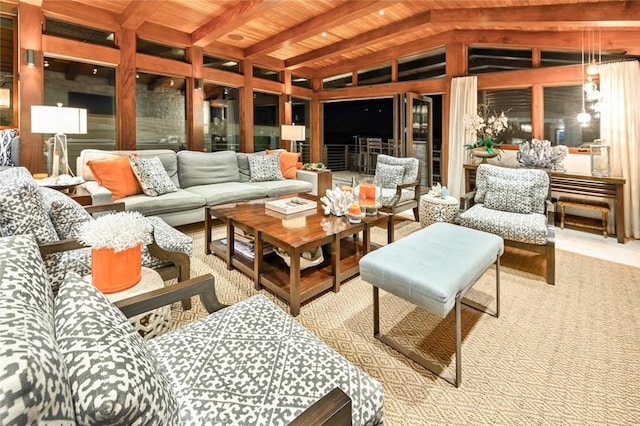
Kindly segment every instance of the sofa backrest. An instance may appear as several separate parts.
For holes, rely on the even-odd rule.
[[[161,161],[164,168],[174,184],[179,187],[180,184],[178,174],[178,165],[176,156],[176,152],[167,149],[147,150],[117,150],[113,151],[90,149],[83,149],[77,159],[77,175],[88,181],[96,180],[87,164],[88,161],[115,157],[124,155],[135,154],[141,157],[158,157]]]
[[[54,321],[53,294],[38,246],[33,235],[16,235],[0,238],[0,305],[2,309],[0,316],[0,387],[0,418],[3,424],[75,424],[72,394],[68,374],[55,338]]]
[[[178,166],[180,185],[183,188],[194,186],[228,182],[236,182],[240,181],[240,176],[236,154],[234,151],[220,151],[210,153],[184,150],[177,153]]]
[[[474,199],[476,203],[485,203],[485,197],[490,185],[491,180],[500,182],[505,181],[512,185],[528,188],[528,192],[531,198],[531,206],[532,212],[545,214],[545,205],[549,192],[549,187],[550,181],[547,172],[541,169],[515,168],[502,167],[488,164],[480,164],[477,169],[476,178],[476,193]]]

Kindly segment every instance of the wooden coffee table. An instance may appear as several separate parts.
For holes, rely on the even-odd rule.
[[[298,316],[302,303],[327,290],[339,291],[341,283],[359,273],[358,261],[373,247],[370,240],[370,231],[373,226],[386,227],[388,243],[393,242],[393,215],[383,213],[365,217],[360,224],[350,224],[346,216],[338,217],[331,215],[325,216],[320,205],[311,212],[287,216],[265,209],[264,200],[205,207],[205,254],[213,253],[226,261],[228,269],[236,268],[252,278],[256,289],[266,288],[289,303],[291,315]],[[300,270],[300,255],[304,252],[327,244],[331,245],[331,255],[320,265]],[[254,237],[254,254],[252,258],[234,249],[235,230],[236,226]],[[290,268],[275,254],[262,255],[265,241],[286,252],[290,258]],[[216,218],[226,223],[226,238],[212,241],[212,227]]]

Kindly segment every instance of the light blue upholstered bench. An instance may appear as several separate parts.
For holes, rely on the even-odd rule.
[[[360,273],[363,279],[373,285],[374,320],[374,336],[380,340],[457,387],[461,384],[461,317],[460,312],[462,299],[467,292],[492,264],[496,264],[496,306],[495,317],[499,317],[499,288],[500,278],[499,261],[504,249],[503,239],[497,235],[445,223],[435,223],[401,239],[367,254],[359,261]],[[441,316],[445,317],[455,306],[456,340],[456,373],[454,378],[442,376],[435,364],[416,352],[402,346],[390,337],[379,333],[379,288]],[[467,306],[490,313],[466,302]]]

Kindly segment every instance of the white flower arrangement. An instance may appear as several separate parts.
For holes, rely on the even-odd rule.
[[[94,220],[83,223],[80,228],[79,241],[85,245],[90,246],[95,249],[110,248],[116,252],[120,252],[134,247],[140,244],[146,245],[152,243],[152,235],[153,227],[144,217],[140,212],[119,212],[100,216]]]
[[[477,114],[464,116],[464,124],[468,132],[473,133],[476,137],[476,143],[472,145],[468,144],[464,145],[465,148],[470,149],[478,147],[485,147],[491,155],[494,151],[494,147],[498,145],[494,143],[494,139],[508,128],[508,122],[509,120],[504,111],[499,114],[495,111],[491,112],[488,104],[479,104]]]

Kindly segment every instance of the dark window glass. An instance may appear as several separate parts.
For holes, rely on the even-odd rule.
[[[293,74],[291,78],[292,80],[292,85],[301,87],[310,88],[311,88],[311,84],[309,80],[309,79],[302,77],[294,75]]]
[[[445,77],[446,73],[445,66],[445,54],[443,50],[438,51],[402,59],[398,61],[398,81],[406,81],[426,79],[441,78]]]
[[[508,129],[499,135],[494,140],[499,143],[518,144],[526,140],[531,140],[532,127],[531,110],[531,89],[510,89],[508,90],[492,90],[480,91],[478,94],[478,104],[483,104],[488,105],[490,111],[499,115],[503,110],[509,120]]]
[[[209,55],[204,54],[203,57],[203,64],[205,68],[209,68],[232,72],[236,73],[240,73],[240,67],[238,61],[216,57]]]
[[[175,47],[159,44],[137,38],[136,43],[136,49],[138,53],[148,54],[154,56],[186,62],[186,52],[184,48]]]
[[[115,47],[114,36],[113,32],[104,31],[77,25],[45,17],[44,34],[83,42],[111,47]]]
[[[280,73],[276,71],[268,69],[255,66],[253,68],[253,76],[257,78],[265,79],[275,81],[280,81]]]
[[[204,100],[203,109],[204,133],[205,149],[212,151],[221,151],[228,150],[239,151],[239,90],[236,88],[221,86],[214,83],[205,82],[204,87]]]
[[[275,149],[279,148],[279,137],[280,133],[279,122],[279,95],[259,92],[254,92],[254,151],[256,152],[268,149]]]
[[[555,144],[560,144],[572,147],[587,146],[600,137],[600,115],[596,108],[596,103],[588,101],[585,95],[585,111],[591,115],[590,122],[583,126],[577,120],[577,116],[582,110],[582,85],[575,86],[545,87],[543,92],[544,100],[544,138]]]
[[[323,79],[323,89],[327,89],[342,88],[353,85],[352,73],[348,73]]]
[[[525,50],[513,49],[483,48],[477,48],[469,47],[468,62],[469,74],[480,74],[514,70],[523,69],[529,69],[533,67],[532,56],[532,51],[529,49]]]
[[[386,65],[374,69],[358,71],[358,86],[362,86],[380,84],[387,83],[391,82],[391,65]]]

